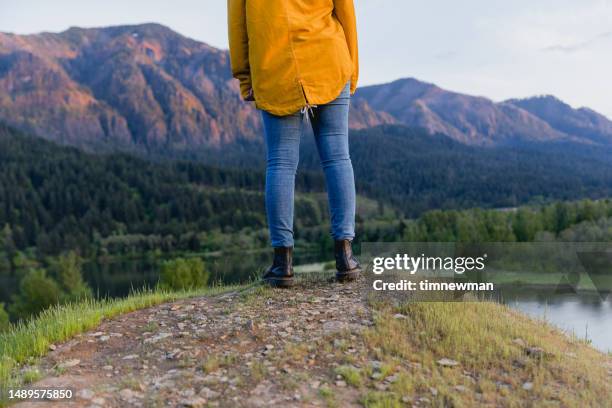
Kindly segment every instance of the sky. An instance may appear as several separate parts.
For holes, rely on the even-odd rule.
[[[496,101],[546,94],[553,94],[575,107],[587,106],[612,118],[612,0],[460,0],[355,0],[359,30],[361,85],[389,82],[398,78],[411,77],[436,84],[449,90],[488,97]],[[183,34],[217,47],[227,48],[226,0],[0,0],[0,31],[23,34],[45,31],[62,31],[72,26],[91,27],[149,22],[161,23]]]

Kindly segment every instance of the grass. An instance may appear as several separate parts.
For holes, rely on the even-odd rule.
[[[333,408],[338,406],[335,396],[334,391],[329,386],[325,385],[324,385],[322,386],[321,386],[318,392],[320,397],[323,399],[326,404],[327,408]]]
[[[15,388],[23,384],[37,380],[29,368],[20,373],[19,367],[34,365],[39,357],[44,356],[48,351],[51,344],[62,342],[78,334],[97,327],[103,319],[108,319],[118,315],[153,306],[165,302],[203,295],[211,295],[237,289],[244,286],[220,286],[216,287],[180,291],[150,290],[137,291],[124,298],[118,299],[89,299],[85,301],[52,307],[44,311],[39,315],[25,323],[16,324],[7,332],[0,333],[0,406],[8,388]]]
[[[210,374],[215,372],[221,368],[231,366],[235,364],[238,358],[237,354],[230,353],[219,357],[214,355],[207,358],[202,365],[202,369],[205,374]]]
[[[609,377],[603,364],[604,355],[580,341],[567,337],[555,328],[543,322],[534,320],[505,306],[487,302],[475,303],[412,303],[396,306],[380,303],[373,304],[376,325],[364,332],[364,340],[371,356],[383,362],[383,377],[392,371],[384,367],[398,367],[397,378],[385,392],[375,392],[370,389],[363,390],[361,403],[368,407],[390,407],[401,406],[402,398],[425,397],[432,401],[432,405],[466,407],[477,405],[506,406],[523,406],[539,401],[543,404],[559,405],[569,407],[600,406],[610,395]],[[441,366],[438,361],[443,358],[455,360],[459,365],[452,367]],[[543,353],[529,356],[527,348],[542,347]],[[533,383],[533,388],[527,391],[523,388],[524,383]],[[399,319],[392,317],[398,312],[408,318]]]
[[[250,372],[251,380],[252,378],[255,382],[259,382],[263,380],[266,376],[268,372],[268,370],[264,364],[260,361],[254,361],[250,367]]]
[[[360,370],[352,366],[348,365],[343,365],[345,366],[340,366],[336,368],[335,372],[343,378],[345,382],[349,385],[357,388],[361,386],[363,381],[362,374]]]

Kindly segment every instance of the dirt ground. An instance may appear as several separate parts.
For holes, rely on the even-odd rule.
[[[67,407],[182,406],[193,407],[216,406],[222,407],[327,406],[331,395],[344,406],[358,406],[358,395],[335,372],[339,354],[361,354],[363,346],[356,334],[373,323],[359,282],[350,284],[320,283],[286,290],[258,287],[211,297],[196,298],[174,302],[127,314],[103,323],[97,328],[56,347],[39,365],[45,377],[31,387],[71,388],[76,397],[70,400],[20,403],[17,407]]]

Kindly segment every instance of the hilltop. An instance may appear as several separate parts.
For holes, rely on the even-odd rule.
[[[246,406],[451,406],[557,404],[564,406],[604,406],[611,391],[612,358],[603,354],[541,322],[537,322],[503,306],[487,303],[449,303],[396,304],[368,299],[363,281],[347,285],[332,284],[316,279],[310,279],[293,290],[287,291],[251,286],[218,295],[180,300],[129,313],[103,322],[99,326],[64,343],[51,346],[52,351],[37,364],[21,371],[32,372],[34,366],[42,378],[34,386],[73,387],[79,396],[72,403],[50,402],[43,406]],[[25,403],[17,407],[39,406]]]

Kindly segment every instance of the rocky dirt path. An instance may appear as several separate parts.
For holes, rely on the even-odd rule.
[[[287,290],[274,290],[262,287],[210,297],[183,300],[137,311],[103,323],[93,331],[78,336],[53,350],[39,365],[46,376],[32,387],[67,387],[74,390],[77,397],[69,401],[27,402],[15,405],[19,407],[67,407],[182,406],[195,407],[216,406],[223,407],[326,406],[330,395],[343,402],[343,406],[357,406],[359,395],[334,372],[342,355],[361,354],[364,347],[357,333],[372,325],[361,282],[342,285],[334,283],[319,283]]]

